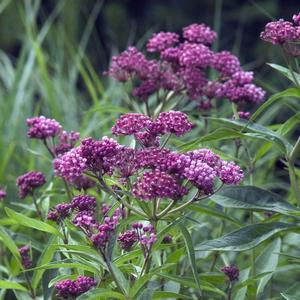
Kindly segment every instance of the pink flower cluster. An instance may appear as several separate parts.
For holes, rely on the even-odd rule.
[[[28,137],[30,138],[41,139],[43,140],[48,138],[57,136],[60,132],[62,128],[61,126],[56,120],[52,119],[45,118],[44,116],[39,116],[41,117],[36,117],[28,119],[27,120],[27,124],[29,128],[28,133]]]
[[[184,180],[188,180],[193,185],[206,194],[210,194],[213,190],[214,183],[217,178],[226,184],[238,184],[243,177],[243,170],[233,162],[225,162],[209,150],[203,149],[182,154],[159,147],[159,143],[154,145],[142,143],[139,137],[147,134],[155,137],[167,133],[179,136],[191,130],[193,126],[184,113],[172,111],[162,113],[154,120],[142,114],[130,114],[121,116],[111,130],[117,135],[134,135],[138,142],[142,145],[142,149],[134,149],[122,146],[112,139],[104,138],[99,142],[90,138],[83,140],[80,146],[71,150],[58,158],[54,162],[55,174],[71,180],[81,175],[84,171],[91,172],[100,179],[104,174],[113,175],[120,177],[120,184],[125,179],[138,174],[138,178],[133,185],[132,194],[143,201],[149,201],[158,198],[167,198],[175,200],[180,199],[190,191],[182,185]]]
[[[179,35],[171,32],[160,32],[152,36],[147,44],[147,52],[157,52],[158,59],[154,60],[147,59],[145,55],[134,47],[130,47],[125,51],[119,55],[113,57],[111,66],[107,74],[118,81],[123,82],[131,80],[134,86],[133,91],[134,96],[143,100],[147,100],[151,95],[162,90],[165,92],[171,91],[176,95],[183,94],[187,94],[190,99],[198,101],[199,106],[204,102],[206,103],[214,98],[219,99],[228,99],[235,102],[252,102],[257,103],[263,100],[265,93],[263,90],[252,83],[253,77],[250,73],[243,71],[240,65],[239,59],[228,51],[223,51],[215,53],[210,47],[217,37],[217,34],[209,27],[204,24],[193,24],[183,28],[183,42],[179,42]],[[216,78],[210,80],[209,73],[209,69],[214,69],[217,74]],[[245,80],[235,80],[238,76]],[[206,104],[206,108],[210,107]]]
[[[22,175],[17,178],[16,183],[19,188],[19,196],[22,200],[23,199],[28,195],[33,195],[31,194],[35,191],[34,190],[44,185],[46,182],[45,176],[41,172],[35,171],[31,171]]]
[[[282,45],[286,43],[298,41],[300,40],[300,27],[299,22],[300,16],[299,18],[300,12],[298,15],[294,15],[293,20],[295,24],[291,22],[281,19],[277,21],[273,21],[266,24],[264,31],[260,34],[261,39],[267,42],[269,42],[275,45]]]
[[[29,269],[32,265],[32,261],[30,255],[30,248],[27,246],[23,246],[18,249],[18,250],[21,256],[21,260],[22,264],[25,269]]]
[[[69,299],[74,299],[78,297],[80,295],[86,292],[96,285],[97,283],[93,278],[85,276],[78,276],[76,280],[74,281],[69,279],[63,280],[60,281],[55,284],[55,288],[56,288],[58,292],[56,296],[60,298]]]

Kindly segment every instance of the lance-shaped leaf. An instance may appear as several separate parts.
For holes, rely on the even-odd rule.
[[[244,227],[240,229],[227,234],[219,238],[212,240],[207,241],[200,244],[195,247],[197,249],[194,251],[242,251],[254,248],[255,247],[264,241],[278,233],[284,231],[292,231],[300,233],[300,229],[299,226],[278,222],[272,223],[264,223],[249,225]]]
[[[293,215],[300,211],[297,207],[294,206],[283,200],[280,196],[276,194],[260,188],[253,186],[234,186],[230,187],[225,187],[216,194],[210,197],[210,199],[224,207],[254,210],[271,211],[287,215]]]

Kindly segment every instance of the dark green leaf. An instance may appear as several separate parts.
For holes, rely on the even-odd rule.
[[[191,237],[188,231],[184,225],[183,224],[179,224],[179,227],[181,231],[183,239],[184,239],[187,252],[191,267],[194,278],[195,281],[200,292],[201,292],[201,287],[196,262],[194,249]]]
[[[126,300],[126,297],[120,293],[108,289],[100,288],[96,288],[98,289],[94,289],[88,292],[83,294],[76,299],[79,300],[87,300],[114,299]]]
[[[36,220],[37,219],[30,218],[22,214],[16,212],[6,207],[5,210],[8,216],[18,222],[18,224],[22,225],[26,227],[37,229],[37,230],[46,232],[54,234],[62,237],[62,234],[54,227],[44,222]]]
[[[295,97],[300,98],[300,91],[296,88],[290,88],[283,91],[273,95],[258,108],[252,116],[251,115],[250,121],[252,121],[256,120],[258,116],[270,106],[277,101],[285,97]]]
[[[193,298],[185,295],[172,292],[166,291],[158,291],[154,292],[152,300],[153,299],[171,299],[169,298],[176,299],[195,299]]]
[[[226,207],[244,209],[254,210],[271,211],[279,213],[289,215],[297,213],[295,212],[300,212],[298,208],[294,206],[283,200],[280,196],[276,194],[260,188],[253,186],[234,186],[230,187],[225,187],[216,194],[210,197],[210,199],[222,206]]]
[[[279,232],[285,231],[289,230],[290,231],[300,232],[300,228],[295,225],[277,222],[275,223],[268,223],[248,225],[243,228],[230,233],[223,236],[219,238],[202,243],[196,246],[196,251],[242,251],[250,249],[255,247],[272,236]]]

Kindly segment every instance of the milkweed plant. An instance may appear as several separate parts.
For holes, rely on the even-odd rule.
[[[76,131],[67,132],[58,121],[46,116],[35,116],[27,119],[28,137],[43,145],[52,175],[43,174],[40,170],[30,170],[16,178],[19,202],[23,204],[23,210],[13,210],[9,204],[2,206],[8,221],[1,228],[1,299],[212,299],[298,299],[294,288],[278,285],[285,273],[297,280],[300,259],[299,244],[290,242],[299,238],[300,197],[299,184],[299,158],[300,143],[296,130],[299,120],[299,112],[275,126],[265,126],[258,121],[275,102],[300,99],[300,77],[297,60],[300,54],[300,13],[290,21],[281,20],[267,23],[260,39],[279,48],[287,65],[269,64],[272,68],[288,78],[294,86],[267,98],[265,90],[255,83],[253,72],[243,69],[237,56],[226,50],[216,52],[212,46],[217,38],[217,33],[204,24],[192,24],[182,29],[182,35],[171,32],[157,32],[148,40],[144,52],[132,46],[112,59],[110,68],[103,74],[113,79],[115,85],[120,85],[124,92],[123,105],[130,111],[115,117],[110,136],[97,137],[82,136]],[[272,160],[281,162],[288,187],[283,191],[271,185],[272,176],[264,171],[270,154]],[[265,175],[265,184],[255,182],[259,172]],[[4,186],[0,191],[0,200],[5,199],[6,193]],[[44,205],[44,198],[51,196],[50,206]]]

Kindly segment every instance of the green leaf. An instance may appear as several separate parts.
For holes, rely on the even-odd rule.
[[[259,115],[267,109],[267,108],[280,99],[284,98],[285,97],[295,97],[300,98],[300,91],[296,88],[290,88],[278,93],[277,93],[273,95],[258,108],[252,116],[251,115],[250,121],[252,121],[256,120]]]
[[[259,274],[267,272],[274,272],[276,269],[278,264],[280,248],[281,248],[281,239],[277,238],[268,245],[264,250],[257,258],[255,263],[256,265],[256,270],[257,274]],[[265,287],[269,281],[272,277],[272,274],[268,274],[270,275],[266,275],[260,279],[258,284],[257,291],[257,295],[258,295],[263,292]]]
[[[54,227],[46,223],[26,216],[22,214],[16,212],[6,207],[5,210],[7,215],[11,218],[18,222],[19,225],[22,225],[26,227],[37,229],[37,230],[50,233],[63,237],[61,233]]]
[[[294,76],[299,83],[300,81],[300,75],[296,72],[293,71],[293,75],[292,75],[291,71],[287,68],[283,66],[277,64],[271,63],[267,63],[267,65],[268,65],[279,72],[295,84],[293,76],[294,75]]]
[[[90,266],[90,265],[74,262],[55,262],[51,263],[36,267],[28,270],[45,270],[50,269],[69,268],[78,268],[79,270],[83,270],[91,272],[97,274],[99,273],[99,270],[95,267]]]
[[[271,211],[287,215],[292,215],[297,212],[300,212],[300,210],[296,207],[283,200],[280,196],[276,194],[260,188],[253,186],[234,186],[230,187],[225,187],[216,194],[210,197],[210,199],[224,207],[244,209],[254,210]]]
[[[129,289],[129,283],[128,281],[120,270],[120,269],[115,266],[116,265],[109,261],[106,261],[107,265],[108,265],[109,269],[113,274],[112,274],[115,279],[121,286],[123,290],[124,294],[126,294],[127,296]]]
[[[286,300],[299,300],[299,298],[285,293],[281,293],[280,295]]]
[[[277,131],[278,134],[283,135],[283,136],[287,134],[299,123],[300,123],[300,112],[298,112],[290,118],[284,123],[281,125]]]
[[[202,243],[196,246],[198,248],[194,251],[242,251],[254,248],[255,247],[272,236],[279,232],[286,231],[288,230],[297,232],[300,231],[300,228],[294,225],[279,222],[270,223],[256,224],[245,226],[245,227],[225,235],[219,238]]]
[[[245,136],[252,138],[262,139],[267,141],[271,141],[275,143],[279,146],[279,150],[285,154],[291,152],[292,146],[285,138],[275,132],[271,130],[266,127],[256,123],[252,123],[249,119],[249,121],[240,119],[241,120],[236,120],[221,118],[216,118],[210,117],[209,119],[218,123],[219,126],[223,124],[224,125],[239,131]]]
[[[115,299],[126,300],[126,297],[120,293],[108,289],[100,288],[96,288],[98,289],[94,289],[88,292],[83,294],[77,298],[75,299],[80,300],[89,300],[108,299]]]
[[[178,283],[183,286],[189,287],[195,289],[199,288],[198,287],[196,283],[195,285],[193,278],[181,277],[164,273],[159,273],[156,275]],[[226,295],[224,292],[208,282],[201,280],[200,281],[202,290],[212,292],[222,296],[225,297]]]
[[[157,291],[155,292],[154,293],[152,299],[171,299],[169,298],[178,299],[195,299],[193,298],[185,295],[172,292],[166,291]]]
[[[10,251],[16,260],[19,266],[19,267],[23,269],[23,267],[21,261],[21,257],[17,247],[15,243],[12,239],[6,232],[4,229],[0,228],[0,240],[1,238],[4,244]]]
[[[27,291],[27,289],[25,287],[20,284],[16,282],[0,280],[0,289],[11,289],[16,290]]]
[[[201,288],[198,271],[197,272],[197,267],[196,262],[194,248],[192,243],[192,239],[188,231],[184,225],[183,224],[179,224],[179,227],[181,231],[185,244],[188,256],[192,270],[193,276],[199,290],[201,293]]]
[[[44,250],[40,256],[36,265],[38,265],[38,266],[47,264],[51,261],[56,250],[56,246],[54,245],[57,239],[57,237],[56,236],[52,236],[49,241]],[[46,269],[42,269],[40,270],[36,270],[33,274],[32,281],[32,285],[35,290],[37,288],[45,270]]]
[[[226,214],[221,211],[206,205],[201,204],[195,204],[193,205],[189,205],[188,208],[189,209],[197,212],[206,214],[212,216],[218,217],[218,218],[226,220],[240,227],[241,226],[243,226],[243,223],[232,217]]]

